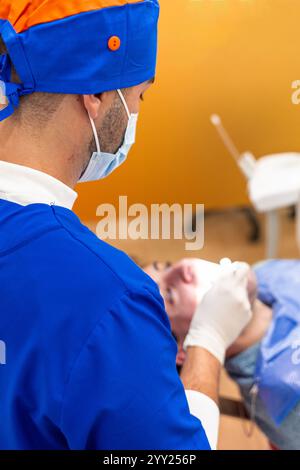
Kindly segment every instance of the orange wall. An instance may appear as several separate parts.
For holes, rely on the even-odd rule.
[[[128,162],[107,179],[100,182],[78,186],[80,197],[75,209],[82,219],[90,220],[95,218],[96,207],[102,203],[116,203],[119,195],[128,195],[130,204],[136,202],[150,204],[154,202],[204,203],[210,208],[230,206],[247,203],[244,179],[225,150],[209,121],[210,113],[218,112],[241,150],[251,150],[258,156],[268,153],[300,149],[300,107],[291,104],[291,82],[300,78],[300,39],[299,34],[300,0],[161,0],[160,40],[157,79],[153,89],[147,93],[139,123],[137,144],[130,154]]]

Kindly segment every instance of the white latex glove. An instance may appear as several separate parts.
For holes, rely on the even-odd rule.
[[[245,263],[234,263],[223,267],[219,278],[214,284],[204,297],[198,307],[192,320],[189,332],[185,340],[184,345],[185,350],[191,346],[197,346],[206,349],[218,359],[223,365],[226,350],[237,338],[250,320],[252,315],[247,290],[247,283],[250,266]]]

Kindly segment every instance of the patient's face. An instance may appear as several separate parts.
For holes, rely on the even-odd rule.
[[[144,270],[159,286],[161,294],[164,298],[166,310],[170,319],[172,330],[181,343],[188,332],[191,320],[198,304],[201,300],[199,295],[201,287],[204,283],[203,274],[203,267],[199,259],[183,259],[171,266],[155,263],[152,265],[147,266]],[[251,305],[256,298],[257,286],[255,274],[252,270],[249,275],[248,286],[248,293]]]

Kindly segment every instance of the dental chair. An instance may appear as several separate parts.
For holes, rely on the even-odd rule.
[[[267,155],[257,159],[250,152],[240,153],[225,129],[219,116],[217,115],[212,115],[211,120],[224,144],[236,162],[248,183],[248,191],[249,197],[253,205],[257,212],[265,214],[266,220],[266,255],[267,259],[277,258],[280,228],[279,217],[279,210],[283,208],[298,205],[300,190],[300,153],[286,153]],[[300,244],[300,230],[299,211],[298,209],[297,235],[299,231],[299,246]]]
[[[224,397],[221,396],[219,399],[220,414],[231,417],[243,419],[250,420],[250,417],[242,401]]]

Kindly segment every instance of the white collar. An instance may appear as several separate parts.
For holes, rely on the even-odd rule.
[[[72,209],[78,194],[62,182],[47,174],[31,168],[11,163],[0,161],[0,198],[12,202],[25,206],[31,204],[39,203],[64,207],[68,209]]]

